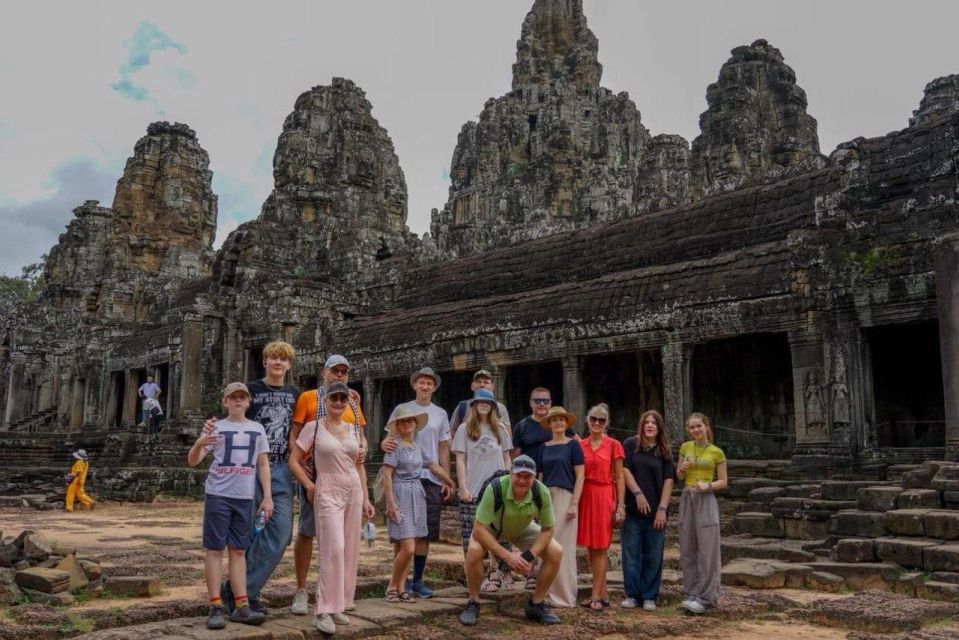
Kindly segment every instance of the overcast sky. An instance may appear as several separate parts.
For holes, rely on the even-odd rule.
[[[486,99],[508,92],[520,25],[533,0],[277,0],[248,7],[224,0],[79,2],[33,0],[7,4],[0,29],[0,262],[0,272],[14,274],[49,250],[72,217],[71,209],[90,198],[109,206],[125,161],[151,120],[181,121],[192,126],[211,158],[214,191],[220,196],[218,242],[239,223],[256,217],[272,186],[272,156],[283,121],[300,92],[344,75],[365,89],[374,114],[392,138],[409,186],[409,227],[418,234],[428,231],[430,208],[442,208],[447,196],[449,162],[461,124],[477,117]],[[959,3],[934,0],[913,2],[756,0],[642,2],[638,0],[585,0],[589,28],[598,36],[604,87],[630,93],[651,133],[678,133],[691,141],[698,133],[698,116],[705,108],[705,90],[734,47],[764,37],[781,50],[809,97],[809,111],[818,121],[822,151],[828,154],[838,143],[858,136],[875,137],[906,126],[928,80],[959,71]]]

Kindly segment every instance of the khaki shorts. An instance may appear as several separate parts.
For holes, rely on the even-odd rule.
[[[503,537],[499,538],[501,542],[510,542],[523,551],[530,549],[535,542],[541,531],[539,524],[535,522],[531,522],[526,529],[517,536],[508,539]]]

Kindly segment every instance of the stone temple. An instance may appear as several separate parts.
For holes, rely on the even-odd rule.
[[[616,429],[631,431],[645,408],[663,410],[675,444],[681,441],[683,414],[695,409],[714,416],[719,442],[734,459],[782,459],[807,472],[881,474],[888,465],[959,459],[959,75],[933,79],[905,128],[877,138],[855,138],[824,156],[804,92],[781,52],[765,39],[734,48],[709,88],[696,139],[649,132],[632,98],[603,87],[597,44],[578,0],[535,0],[520,32],[510,93],[487,100],[477,121],[464,123],[453,148],[449,197],[422,239],[408,231],[406,179],[387,131],[375,120],[365,93],[347,78],[304,91],[283,123],[273,161],[275,184],[256,219],[242,225],[214,252],[217,201],[201,136],[184,124],[153,123],[134,147],[109,208],[90,200],[81,205],[44,264],[42,297],[5,320],[0,349],[0,437],[5,475],[64,461],[71,447],[83,446],[114,473],[102,482],[133,498],[195,486],[183,470],[185,445],[216,406],[224,382],[261,375],[261,348],[280,336],[298,348],[292,381],[305,388],[313,386],[328,352],[347,354],[375,440],[392,405],[409,398],[408,373],[429,363],[445,378],[437,402],[447,407],[466,394],[471,372],[482,366],[495,372],[498,393],[515,415],[524,415],[528,390],[543,384],[574,414],[601,400],[611,404]],[[149,373],[159,379],[168,420],[159,436],[139,431],[137,387]]]

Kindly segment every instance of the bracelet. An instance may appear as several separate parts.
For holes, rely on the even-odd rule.
[[[522,558],[528,562],[532,563],[535,559],[535,555],[530,551],[532,550],[527,549],[520,554]]]
[[[637,490],[633,492],[633,495],[636,497],[642,496],[644,495],[642,491],[641,490]]]
[[[664,512],[664,513],[668,512],[668,508],[666,507],[660,506],[656,508],[658,512]]]

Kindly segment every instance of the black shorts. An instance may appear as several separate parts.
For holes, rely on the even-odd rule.
[[[427,515],[427,535],[424,539],[430,542],[435,542],[439,541],[440,533],[440,527],[443,505],[442,487],[426,479],[420,479],[425,492]]]
[[[203,526],[203,548],[208,550],[221,551],[226,546],[235,549],[247,549],[250,542],[253,525],[253,499],[244,499],[210,495],[205,495]]]

